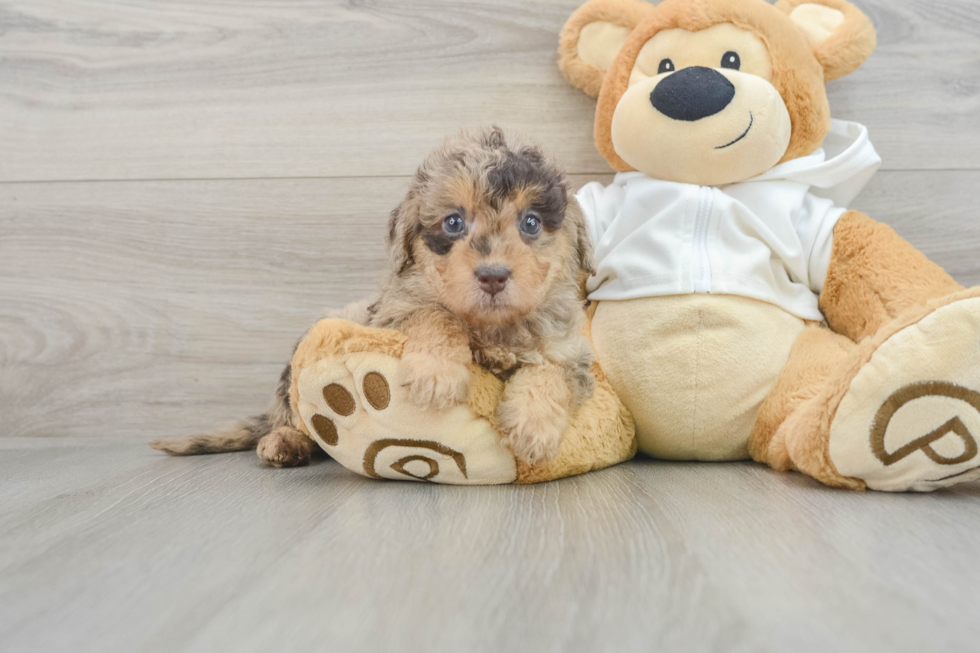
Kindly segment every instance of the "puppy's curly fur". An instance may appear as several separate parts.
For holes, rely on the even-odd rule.
[[[519,459],[532,465],[556,454],[571,410],[591,395],[594,385],[591,348],[581,332],[584,318],[584,281],[591,272],[591,246],[585,222],[562,171],[537,148],[522,141],[508,145],[500,128],[492,127],[476,133],[459,133],[432,152],[419,168],[404,200],[390,215],[387,238],[391,267],[376,296],[331,314],[370,326],[397,329],[409,336],[402,358],[400,381],[415,403],[442,408],[465,402],[469,391],[468,361],[474,360],[507,381],[496,418],[505,442]],[[216,435],[157,441],[150,446],[178,455],[258,448],[259,456],[271,465],[288,466],[307,464],[315,444],[296,428],[288,403],[291,370],[286,366],[271,411]]]

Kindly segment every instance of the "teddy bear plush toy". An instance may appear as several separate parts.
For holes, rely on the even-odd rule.
[[[980,289],[965,289],[888,227],[846,207],[877,168],[879,160],[862,125],[831,119],[824,83],[855,71],[877,45],[873,25],[856,6],[837,0],[666,0],[657,6],[636,0],[592,0],[571,15],[560,36],[560,66],[570,83],[597,99],[594,135],[598,149],[617,174],[611,185],[587,184],[577,195],[591,227],[597,273],[587,285],[593,305],[592,342],[613,389],[634,416],[639,449],[660,459],[731,460],[751,458],[780,470],[798,470],[832,487],[921,492],[980,478]]]

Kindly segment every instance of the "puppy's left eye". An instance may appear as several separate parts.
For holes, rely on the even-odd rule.
[[[461,215],[454,212],[445,217],[443,224],[444,231],[449,235],[457,235],[462,234],[465,229],[465,223]]]
[[[536,236],[540,234],[542,227],[542,223],[541,216],[537,213],[533,211],[528,211],[520,222],[520,230],[525,234],[531,236]]]
[[[732,51],[728,51],[723,56],[721,62],[721,67],[735,70],[739,70],[741,65],[740,58],[736,52]]]

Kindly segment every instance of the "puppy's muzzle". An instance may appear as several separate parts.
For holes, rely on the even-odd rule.
[[[489,266],[481,266],[476,270],[475,274],[482,290],[492,297],[501,292],[505,287],[511,275],[510,270],[503,266],[499,265],[493,265]]]
[[[671,74],[660,81],[651,93],[650,100],[655,109],[670,118],[682,121],[695,121],[718,114],[728,106],[735,96],[735,87],[725,76],[713,69],[697,66],[692,66]]]

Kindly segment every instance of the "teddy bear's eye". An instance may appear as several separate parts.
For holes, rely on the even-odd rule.
[[[659,65],[658,74],[670,73],[675,71],[675,66],[671,59],[667,58],[662,60]]]
[[[739,70],[741,64],[739,55],[733,51],[728,51],[723,56],[721,62],[721,67],[737,70]]]

